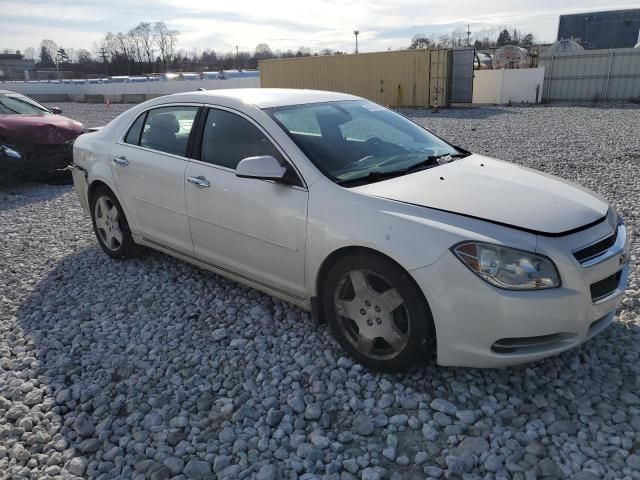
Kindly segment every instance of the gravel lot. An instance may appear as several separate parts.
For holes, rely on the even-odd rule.
[[[640,478],[640,279],[638,227],[640,223],[640,108],[615,106],[603,108],[571,107],[527,107],[455,109],[434,114],[418,111],[405,112],[459,146],[541,169],[587,185],[613,202],[634,230],[631,280],[617,322],[586,345],[554,358],[518,368],[495,370],[443,368],[425,364],[413,373],[395,376],[374,374],[345,358],[325,327],[316,326],[305,311],[156,252],[126,263],[111,260],[99,250],[88,219],[70,186],[24,185],[0,190],[0,478],[146,478],[291,479],[557,478],[600,479]],[[65,113],[91,126],[100,125],[128,107],[62,103]]]

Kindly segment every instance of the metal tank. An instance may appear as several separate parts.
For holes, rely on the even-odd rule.
[[[504,69],[525,68],[529,66],[529,54],[527,50],[521,47],[514,45],[505,45],[496,50],[493,57],[493,68],[498,69]]]
[[[490,54],[476,51],[474,59],[474,70],[479,70],[492,69],[493,65],[492,58]]]
[[[580,44],[574,40],[568,39],[564,39],[556,42],[550,47],[546,54],[550,56],[552,55],[567,54],[578,53],[584,51],[584,47]]]

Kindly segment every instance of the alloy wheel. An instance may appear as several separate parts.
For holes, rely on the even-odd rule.
[[[121,247],[123,240],[123,234],[118,209],[112,200],[107,196],[100,196],[94,205],[94,216],[96,229],[105,247],[112,251],[116,251]]]
[[[381,275],[367,270],[358,269],[350,271],[342,277],[338,283],[334,296],[335,311],[338,318],[338,324],[348,341],[362,354],[373,359],[386,359],[393,358],[404,350],[409,340],[410,328],[408,313],[404,300],[396,288]]]

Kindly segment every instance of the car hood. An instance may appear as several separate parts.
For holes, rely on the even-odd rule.
[[[17,141],[38,144],[61,144],[74,139],[83,132],[84,129],[82,124],[69,118],[58,115],[2,115],[0,118],[0,138],[5,138]]]
[[[562,235],[603,220],[608,211],[608,204],[602,197],[584,188],[556,177],[510,163],[475,154],[437,167],[390,179],[353,188],[352,190],[360,193],[477,218],[543,235]]]

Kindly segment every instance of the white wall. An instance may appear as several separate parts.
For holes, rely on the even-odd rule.
[[[202,80],[162,81],[135,83],[83,84],[28,83],[14,82],[0,84],[0,89],[5,89],[29,95],[102,95],[106,97],[110,95],[160,95],[197,90],[199,88],[212,89],[260,87],[260,77],[240,78],[220,80]]]
[[[480,70],[474,71],[473,95],[472,104],[506,104],[510,102],[515,103],[536,103],[536,87],[538,91],[538,102],[541,102],[545,67],[522,69]]]

